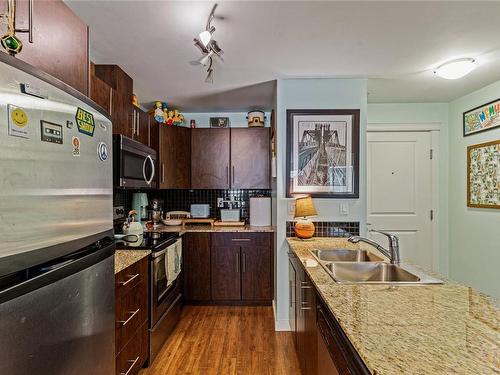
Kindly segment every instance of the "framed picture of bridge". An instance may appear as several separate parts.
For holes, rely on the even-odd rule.
[[[307,194],[319,198],[359,198],[359,127],[360,111],[351,109],[334,109],[328,110],[311,109],[307,110],[287,110],[287,197],[303,194]]]

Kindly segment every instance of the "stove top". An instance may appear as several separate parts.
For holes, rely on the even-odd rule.
[[[151,250],[152,252],[159,251],[170,245],[173,241],[179,237],[179,234],[174,232],[144,232],[143,237],[142,243],[138,246],[133,246],[127,245],[122,242],[117,243],[117,249],[140,250]]]

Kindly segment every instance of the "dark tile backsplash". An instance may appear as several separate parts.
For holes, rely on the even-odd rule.
[[[315,222],[313,221],[316,229],[314,236],[317,237],[349,237],[352,235],[359,235],[359,222],[331,222],[327,221]],[[286,226],[286,237],[295,237],[294,228],[295,223],[291,221],[287,221]]]
[[[238,189],[224,190],[216,190],[208,189],[206,190],[149,190],[145,191],[148,195],[149,200],[156,198],[162,200],[162,204],[164,212],[180,210],[190,212],[190,204],[210,204],[210,217],[219,217],[219,209],[217,206],[217,198],[222,198],[227,201],[232,197],[237,202],[236,206],[241,209],[241,219],[249,219],[249,198],[259,196],[271,197],[271,190],[242,190]],[[121,205],[127,210],[131,209],[132,194],[136,191],[121,189],[114,189],[114,206]]]

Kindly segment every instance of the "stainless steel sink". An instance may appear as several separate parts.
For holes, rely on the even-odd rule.
[[[327,271],[334,280],[339,283],[360,284],[442,284],[441,280],[435,279],[425,275],[421,277],[412,273],[397,265],[387,263],[353,262],[351,263],[327,263],[323,265]]]
[[[382,258],[371,253],[365,250],[341,249],[328,249],[326,250],[310,250],[314,257],[320,261],[335,262],[381,262],[384,260]]]

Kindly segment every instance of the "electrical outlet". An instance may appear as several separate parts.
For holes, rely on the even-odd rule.
[[[295,200],[292,200],[288,202],[288,214],[293,216],[295,212]]]
[[[340,214],[346,216],[349,214],[349,207],[347,203],[340,203]]]

